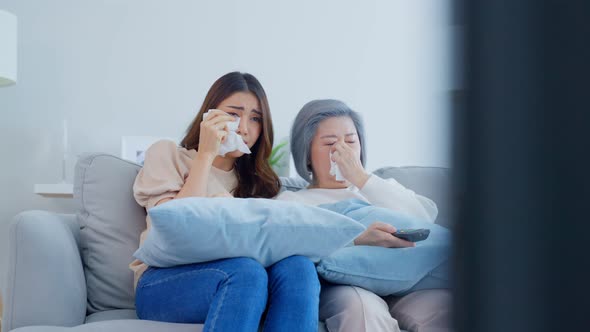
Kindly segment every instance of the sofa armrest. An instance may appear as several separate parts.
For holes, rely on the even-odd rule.
[[[10,226],[9,237],[9,261],[4,300],[3,330],[8,331],[22,326],[37,325],[76,326],[84,323],[86,312],[86,285],[83,268],[78,247],[79,229],[75,216],[51,213],[43,211],[26,211],[17,215]]]

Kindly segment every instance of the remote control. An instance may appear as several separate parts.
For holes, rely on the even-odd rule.
[[[416,242],[424,240],[429,237],[430,230],[428,229],[401,229],[392,234],[395,235],[393,236],[412,242]]]

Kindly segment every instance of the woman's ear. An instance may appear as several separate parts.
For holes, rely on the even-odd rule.
[[[312,170],[311,164],[312,163],[308,162],[307,168],[308,170],[310,180],[311,178],[311,183],[315,183],[314,178],[315,178],[314,175],[313,168]]]

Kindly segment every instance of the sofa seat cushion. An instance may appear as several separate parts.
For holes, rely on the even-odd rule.
[[[87,316],[85,322],[87,324],[102,321],[114,320],[129,319],[138,319],[137,315],[135,310],[125,309],[119,309],[117,310],[109,310],[95,313]]]
[[[143,320],[132,318],[135,314],[135,310],[110,310],[112,311],[101,312],[88,316],[87,321],[91,320],[94,322],[74,327],[36,326],[23,327],[10,331],[13,332],[103,332],[119,331],[132,332],[198,332],[203,330],[203,324],[185,324],[171,323]],[[324,322],[319,322],[318,328],[318,332],[327,332]],[[114,320],[106,320],[109,316]],[[258,331],[262,331],[262,327]],[[130,318],[123,318],[126,316]]]
[[[67,327],[45,326],[35,326],[23,327],[10,331],[13,332],[104,332],[118,331],[133,332],[199,332],[203,330],[203,324],[182,324],[143,320],[132,320],[127,319],[121,320],[101,321],[69,328]]]

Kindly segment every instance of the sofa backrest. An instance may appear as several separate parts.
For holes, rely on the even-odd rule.
[[[127,265],[135,259],[131,256],[139,246],[139,236],[146,226],[145,222],[146,214],[145,209],[137,204],[134,198],[132,189],[135,178],[141,166],[108,154],[87,154],[80,157],[76,166],[74,185],[74,196],[78,204],[77,218],[80,226],[80,243],[87,286],[87,310],[89,314],[112,309],[134,309],[133,273]],[[434,200],[439,208],[439,216],[436,222],[445,226],[449,216],[448,195],[450,182],[448,169],[427,167],[386,167],[373,172],[379,176],[385,178],[393,177],[403,185]],[[285,190],[297,190],[308,185],[304,180],[296,178],[280,178]]]
[[[146,226],[145,220],[146,214],[145,209],[137,204],[133,196],[132,187],[140,166],[108,154],[89,154],[80,157],[75,168],[74,196],[78,204],[77,218],[80,226],[80,243],[87,286],[87,310],[89,314],[101,311],[115,309],[134,309],[133,273],[128,266],[133,259],[132,255],[139,245],[139,236]]]
[[[453,200],[451,199],[452,187],[451,171],[447,168],[435,167],[406,166],[404,167],[384,167],[377,170],[373,173],[383,178],[393,178],[407,188],[411,189],[416,193],[431,199],[437,204],[438,210],[438,215],[435,222],[440,225],[446,227],[451,228],[453,223],[452,206]]]

